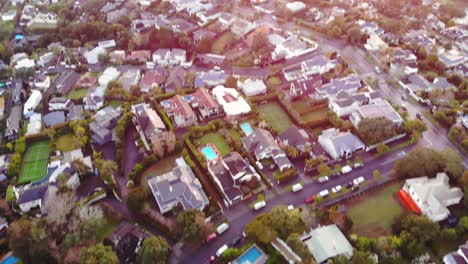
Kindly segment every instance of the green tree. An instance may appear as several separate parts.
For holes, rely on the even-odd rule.
[[[228,263],[233,260],[240,256],[241,253],[239,249],[235,248],[228,248],[223,254],[221,258],[223,262],[224,263]]]
[[[427,130],[427,127],[425,123],[421,120],[417,119],[412,119],[414,120],[406,120],[403,125],[404,130],[411,133],[415,131],[421,133]]]
[[[318,166],[317,171],[319,172],[320,176],[328,176],[332,174],[332,170],[327,164],[323,163]]]
[[[462,176],[464,172],[464,166],[463,161],[460,155],[455,151],[451,148],[447,147],[448,148],[445,148],[440,152],[445,162],[445,170],[448,174],[450,176],[456,180],[458,181]]]
[[[118,257],[117,256],[110,246],[104,246],[101,242],[100,244],[89,246],[89,247],[82,250],[80,254],[81,263],[88,264],[115,264],[119,263]]]
[[[26,141],[24,137],[21,137],[17,139],[15,143],[15,152],[22,154],[26,151]]]
[[[159,264],[163,264],[167,263],[169,254],[169,246],[167,242],[164,238],[157,236],[152,236],[145,239],[142,247],[138,253],[137,260],[137,264],[152,264],[154,263]]]
[[[433,222],[424,216],[413,215],[409,215],[402,219],[401,226],[402,230],[400,234],[401,244],[402,253],[408,257],[412,258],[417,257],[427,252],[428,247],[428,243],[438,237],[440,233],[440,228],[439,224]]]
[[[379,143],[376,148],[377,153],[381,155],[388,152],[389,150],[390,152],[390,147],[388,145],[381,143]]]
[[[128,190],[128,194],[126,203],[128,208],[135,212],[140,212],[144,207],[148,194],[145,188],[141,187],[134,187],[136,188],[131,188]]]
[[[182,212],[177,216],[176,223],[176,227],[175,231],[177,236],[183,240],[193,242],[200,242],[204,240],[208,234],[210,234],[213,230],[213,226],[205,222],[205,218],[204,213],[194,209],[190,209],[192,210],[187,210]]]
[[[363,140],[366,144],[371,145],[376,144],[392,137],[396,135],[396,131],[395,127],[391,121],[384,117],[380,117],[378,118],[366,118],[361,121],[358,128],[358,133]]]
[[[115,185],[115,181],[114,174],[117,169],[117,165],[114,161],[110,160],[104,160],[99,168],[99,170],[101,177],[101,179],[107,184],[112,186]]]
[[[312,256],[310,252],[303,242],[301,241],[300,236],[300,235],[296,233],[291,233],[288,237],[285,242],[296,254],[300,256],[303,261],[303,263],[311,263],[312,261]]]
[[[445,166],[445,162],[443,156],[437,151],[435,149],[418,147],[414,149],[410,152],[404,157],[399,160],[395,163],[395,169],[396,175],[401,178],[411,178],[425,176],[432,177],[436,175],[436,173],[443,171]]]

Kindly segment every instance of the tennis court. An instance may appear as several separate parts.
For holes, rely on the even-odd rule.
[[[49,141],[40,141],[32,144],[28,149],[25,157],[23,161],[23,164],[19,179],[19,184],[38,181],[45,177],[47,172],[47,167],[49,155]]]

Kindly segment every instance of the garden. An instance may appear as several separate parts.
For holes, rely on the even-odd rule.
[[[55,143],[56,149],[62,152],[67,152],[76,149],[75,144],[75,136],[72,134],[66,134],[57,138]]]
[[[271,102],[266,104],[257,107],[259,114],[259,118],[266,121],[271,127],[274,131],[280,134],[286,131],[293,123],[289,116],[277,102]]]

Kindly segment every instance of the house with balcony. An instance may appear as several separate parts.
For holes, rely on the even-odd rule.
[[[176,95],[171,98],[160,102],[161,105],[168,116],[173,122],[176,127],[187,127],[195,125],[197,122],[197,117],[195,113],[185,99],[180,95]]]

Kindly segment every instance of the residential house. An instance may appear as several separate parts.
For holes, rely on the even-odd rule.
[[[338,64],[337,59],[331,60],[327,59],[324,55],[316,55],[310,59],[294,65],[283,68],[283,72],[284,76],[287,81],[292,81],[298,79],[307,79],[308,76],[315,75],[323,74],[335,68]]]
[[[418,73],[417,56],[409,50],[405,50],[400,48],[393,48],[389,54],[388,59],[390,63],[390,71],[394,76],[395,73],[402,74],[405,76]]]
[[[231,32],[235,34],[238,38],[242,38],[255,28],[255,23],[253,23],[247,20],[239,18],[235,18],[231,24]]]
[[[412,74],[402,81],[400,81],[400,83],[409,93],[416,101],[421,102],[426,102],[429,100],[421,98],[420,93],[421,92],[430,90],[432,88],[432,84],[426,79],[422,76],[418,74]]]
[[[172,65],[180,65],[186,62],[186,51],[182,49],[172,49],[169,56],[169,64]]]
[[[273,60],[279,60],[284,58],[289,59],[287,58],[292,58],[303,54],[310,51],[312,51],[307,48],[307,44],[301,40],[300,40],[299,36],[295,35],[291,35],[288,39],[280,43],[276,44],[274,50],[271,55]]]
[[[36,134],[40,132],[42,128],[42,118],[41,114],[37,113],[33,113],[29,118],[29,121],[27,125],[27,128],[26,135],[32,135]]]
[[[255,128],[253,132],[246,136],[242,138],[243,145],[246,150],[255,155],[255,156],[258,161],[264,159],[272,159],[275,163],[280,171],[283,171],[292,167],[293,166],[287,157],[285,153],[278,145],[273,137],[270,132],[264,129],[260,128]]]
[[[192,33],[192,38],[195,44],[198,44],[201,40],[206,39],[215,39],[216,35],[216,33],[212,31],[208,30],[204,28],[200,28],[202,29],[197,30]]]
[[[91,137],[93,143],[99,145],[103,145],[111,141],[115,140],[115,136],[114,129],[117,124],[117,122],[121,115],[121,112],[119,108],[115,108],[111,106],[107,106],[96,113],[93,117],[93,121],[89,125],[90,130],[92,134]]]
[[[5,137],[9,140],[15,140],[18,136],[18,134],[20,130],[20,122],[22,119],[22,106],[20,105],[15,105],[10,109],[10,114],[7,120],[6,125]]]
[[[84,53],[84,56],[88,64],[98,64],[99,62],[99,56],[104,55],[107,53],[106,49],[103,48],[99,46],[98,46],[93,49]]]
[[[33,59],[30,59],[26,58],[18,61],[17,62],[14,67],[16,69],[14,70],[27,69],[31,69],[35,67],[35,63]]]
[[[137,255],[142,246],[144,239],[148,238],[150,235],[145,231],[141,228],[135,225],[131,224],[127,222],[121,222],[112,232],[110,235],[105,238],[103,244],[107,246],[111,246],[114,251],[117,255],[120,263],[135,263]]]
[[[210,203],[204,191],[200,182],[196,177],[190,167],[186,163],[183,158],[178,158],[176,161],[177,166],[167,173],[153,177],[148,179],[148,184],[162,214],[169,212],[178,205],[182,206],[183,210],[193,209],[202,210]]]
[[[127,56],[126,60],[130,62],[145,63],[151,60],[151,52],[148,50],[135,50],[137,51],[133,51]]]
[[[452,83],[448,82],[447,78],[443,77],[435,77],[432,84],[432,89],[428,89],[430,90],[435,89],[447,90],[449,89],[456,90],[456,88]]]
[[[133,121],[138,132],[140,136],[147,151],[151,151],[156,152],[154,148],[160,141],[159,139],[167,130],[164,123],[157,113],[149,105],[144,103],[139,103],[141,104],[132,105],[132,113],[134,114]]]
[[[191,95],[193,95],[193,99],[190,103],[193,109],[197,112],[198,112],[202,119],[206,119],[218,117],[222,114],[221,108],[219,105],[213,98],[210,94],[208,90],[204,88],[199,88]]]
[[[455,40],[462,40],[468,37],[468,30],[458,25],[457,25],[450,27],[446,28],[440,32],[442,35],[448,38]]]
[[[177,66],[173,68],[169,71],[168,79],[167,77],[164,87],[166,92],[172,92],[176,90],[177,89],[185,88],[185,78],[186,72],[181,66]]]
[[[99,85],[105,87],[107,87],[107,85],[110,81],[117,80],[120,75],[120,73],[116,68],[112,67],[108,67],[102,74],[99,78],[98,81]]]
[[[42,94],[41,92],[37,90],[33,90],[30,96],[24,105],[23,114],[25,118],[29,118],[29,116],[33,114],[35,109],[40,103],[42,99]]]
[[[80,78],[76,85],[76,87],[78,87],[89,88],[93,86],[97,83],[98,79],[97,77],[88,74]]]
[[[157,50],[153,52],[152,57],[153,61],[159,65],[164,66],[168,65],[169,64],[168,62],[170,55],[170,49],[157,49]]]
[[[311,75],[313,76],[309,76],[304,79],[297,79],[291,82],[289,89],[289,94],[291,97],[295,97],[304,95],[308,95],[314,92],[316,88],[322,86],[322,78],[318,75]]]
[[[104,98],[101,96],[94,95],[90,94],[83,98],[84,108],[85,110],[94,111],[95,111],[103,107],[104,103]]]
[[[355,128],[358,128],[360,123],[363,119],[375,118],[379,118],[383,117],[391,121],[396,127],[400,127],[403,123],[403,119],[399,114],[392,106],[389,102],[383,99],[377,99],[379,100],[374,100],[372,104],[360,106],[351,114],[350,119],[353,124]]]
[[[197,121],[197,117],[195,113],[190,106],[184,99],[181,95],[176,95],[171,98],[163,101],[160,103],[164,110],[174,123],[176,127],[187,127],[195,125]]]
[[[106,40],[98,42],[98,46],[105,49],[109,49],[114,48],[116,47],[116,43],[114,39],[109,39],[111,40]]]
[[[460,245],[457,251],[453,252],[450,253],[444,256],[443,259],[444,264],[468,264],[468,242],[467,240],[464,244]]]
[[[53,126],[65,123],[65,115],[64,111],[54,111],[52,112],[47,113],[49,114],[44,115],[43,120],[46,127],[53,127]]]
[[[462,64],[463,64],[468,61],[468,58],[463,54],[457,50],[453,49],[451,51],[445,52],[439,54],[439,61],[441,61],[444,65],[446,69],[450,69]]]
[[[318,140],[319,143],[332,159],[337,160],[343,158],[350,158],[353,153],[360,150],[364,150],[365,144],[356,136],[350,132],[346,132],[340,131],[335,128],[330,128],[323,131],[321,135],[319,135]]]
[[[313,229],[310,233],[310,237],[304,241],[304,242],[308,249],[312,254],[314,258],[317,263],[326,263],[328,260],[338,256],[342,256],[349,260],[350,260],[353,255],[353,247],[344,235],[337,226],[338,225],[332,224],[334,225],[323,226]]]
[[[57,55],[56,57],[53,52],[47,52],[39,57],[38,64],[42,67],[46,67],[48,64],[57,59]]]
[[[196,73],[194,84],[195,87],[211,87],[224,84],[228,76],[224,71],[211,69],[210,71],[204,72],[204,71]]]
[[[163,68],[159,68],[158,66],[158,68],[150,70],[145,71],[145,72],[140,81],[140,87],[142,92],[144,93],[148,93],[151,89],[162,87],[166,79],[168,74],[166,70]]]
[[[110,52],[109,56],[110,60],[111,63],[116,64],[123,64],[126,60],[126,55],[125,50],[115,50],[111,52]]]
[[[292,14],[295,14],[300,12],[306,9],[306,5],[302,2],[298,1],[294,1],[292,2],[287,2],[285,6],[288,11]]]
[[[291,125],[288,129],[281,134],[278,138],[282,145],[295,148],[302,152],[308,151],[306,150],[311,148],[313,139],[305,130],[305,129],[299,127],[295,125]]]
[[[463,196],[463,192],[459,187],[451,188],[449,182],[449,178],[446,173],[438,173],[435,178],[421,177],[417,178],[407,179],[399,193],[400,198],[407,207],[419,214],[424,215],[432,221],[437,222],[441,221],[447,218],[450,214],[448,207],[459,203]]]
[[[224,55],[210,54],[198,54],[197,57],[197,61],[202,64],[212,67],[217,66],[222,66],[225,60],[225,56]]]
[[[259,79],[253,79],[247,78],[249,79],[241,80],[239,79],[237,83],[239,89],[240,88],[241,89],[245,96],[253,96],[261,94],[265,94],[267,90],[267,88],[263,80]]]
[[[20,209],[23,213],[26,213],[35,208],[41,209],[46,198],[46,197],[48,190],[48,185],[42,185],[38,186],[32,186],[29,188],[23,191],[21,194],[15,193],[17,196],[17,204],[19,205]]]
[[[129,91],[132,86],[134,86],[138,85],[139,82],[141,77],[140,70],[138,69],[130,69],[124,73],[120,78],[119,80],[125,90]]]
[[[85,120],[84,119],[83,113],[84,109],[83,105],[76,105],[72,104],[68,107],[67,111],[68,111],[67,117],[67,121],[81,120]]]
[[[329,109],[335,112],[339,117],[349,116],[353,112],[360,106],[368,103],[369,100],[365,93],[356,93],[352,94],[345,90],[340,91],[329,99]]]
[[[360,76],[353,74],[343,78],[339,79],[333,78],[329,83],[325,84],[320,87],[316,88],[316,92],[318,96],[322,97],[326,97],[335,96],[341,92],[346,92],[348,95],[352,95],[358,92],[358,91],[362,86],[362,82]]]
[[[72,103],[70,99],[66,97],[54,97],[50,99],[48,105],[49,103],[49,111],[65,110],[69,108],[70,107]]]
[[[388,46],[377,34],[373,33],[371,33],[368,38],[366,43],[364,46],[367,50],[371,52],[375,52],[381,50],[385,50],[389,47]]]
[[[233,117],[249,113],[251,110],[251,108],[247,101],[242,97],[236,89],[232,88],[227,88],[221,85],[215,87],[212,91],[214,97],[218,104],[222,106],[224,111],[228,117]]]
[[[40,28],[55,29],[58,23],[58,19],[56,14],[49,12],[45,13],[41,12],[37,12],[31,19],[27,24],[27,28],[33,29]]]
[[[1,14],[1,20],[4,21],[12,21],[16,18],[17,12],[17,10],[15,9],[11,9],[6,11]]]
[[[34,87],[41,90],[45,91],[46,90],[50,87],[51,81],[49,76],[45,74],[42,73],[42,74],[37,75],[34,82]]]
[[[207,164],[208,170],[214,181],[217,184],[223,195],[225,204],[230,206],[237,202],[241,201],[243,198],[243,193],[240,187],[242,184],[251,181],[253,177],[260,181],[259,176],[251,165],[247,163],[245,159],[237,152],[231,152],[222,158],[210,161]]]

